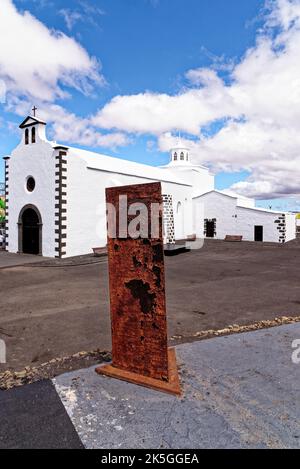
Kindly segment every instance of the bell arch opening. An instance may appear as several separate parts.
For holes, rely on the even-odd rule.
[[[22,253],[38,255],[42,255],[42,219],[39,211],[36,206],[30,205],[26,205],[21,211],[19,216],[18,227],[18,249],[19,253]]]

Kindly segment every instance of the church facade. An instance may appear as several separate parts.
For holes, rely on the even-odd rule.
[[[227,235],[241,235],[245,241],[266,241],[283,243],[295,238],[296,228],[295,214],[277,212],[256,208],[254,200],[224,191],[216,191],[214,176],[207,167],[192,164],[189,150],[180,145],[172,150],[169,164],[161,167],[154,167],[58,144],[47,140],[46,133],[46,123],[35,117],[29,115],[21,124],[22,137],[20,143],[5,159],[6,224],[6,248],[9,252],[29,253],[52,257],[64,258],[91,253],[94,247],[106,246],[106,217],[105,188],[110,187],[161,181],[164,204],[164,221],[165,243],[173,243],[177,240],[204,237],[222,239]]]

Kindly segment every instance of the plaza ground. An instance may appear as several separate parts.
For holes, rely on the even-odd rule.
[[[6,370],[22,370],[26,366],[32,367],[59,357],[66,357],[81,351],[110,350],[111,343],[108,298],[107,259],[89,257],[60,261],[12,255],[0,251],[0,339],[5,340],[7,347],[7,365],[0,365],[0,373]],[[211,329],[220,329],[233,324],[244,325],[283,316],[300,316],[300,294],[299,289],[300,267],[300,242],[296,241],[283,245],[252,243],[228,243],[210,240],[206,242],[201,250],[166,258],[166,275],[169,337],[180,336],[182,342],[192,341],[196,332]]]

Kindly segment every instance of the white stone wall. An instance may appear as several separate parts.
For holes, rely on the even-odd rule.
[[[193,200],[194,212],[194,224],[201,227],[204,231],[204,219],[212,220],[216,218],[216,239],[225,239],[226,235],[239,235],[243,236],[243,240],[250,241],[254,241],[254,226],[263,226],[263,238],[265,242],[281,242],[280,236],[285,236],[285,242],[295,238],[295,216],[290,214],[284,214],[237,206],[237,199],[215,192],[211,192]],[[203,220],[196,219],[197,211],[202,213]]]
[[[121,174],[105,171],[90,169],[86,166],[86,162],[82,158],[71,155],[67,155],[68,162],[67,179],[67,227],[66,250],[66,257],[74,256],[91,253],[93,247],[102,247],[106,245],[107,241],[106,216],[105,191],[106,187],[120,186],[134,184],[141,184],[155,182],[146,178]],[[184,208],[183,213],[183,228],[176,238],[181,237],[182,231],[184,236],[191,235],[193,231],[192,220],[192,205],[191,190],[188,186],[171,183],[162,182],[162,194],[172,194],[175,223],[175,233],[178,225],[178,216],[176,212],[177,204],[180,202]]]
[[[289,213],[291,214],[286,214],[286,242],[291,241],[289,240],[295,239],[296,235],[296,218],[295,214]]]
[[[43,256],[55,257],[55,161],[53,147],[48,143],[41,140],[37,133],[37,143],[34,144],[24,145],[24,140],[12,153],[9,162],[9,181],[8,185],[9,193],[8,240],[8,245],[7,249],[11,252],[18,253],[18,221],[20,212],[25,205],[31,204],[37,207],[41,215],[43,224],[42,231],[42,252]],[[35,180],[36,184],[34,191],[30,193],[26,188],[26,181],[28,176],[32,176]]]
[[[204,220],[207,219],[211,220],[215,218],[217,219],[216,226],[216,239],[224,239],[227,234],[236,234],[236,200],[230,197],[215,192],[211,192],[193,200],[194,226],[197,226],[197,237],[204,237]],[[198,217],[202,216],[201,221]]]
[[[208,192],[214,190],[215,186],[215,176],[208,171],[210,170],[195,167],[191,166],[186,166],[182,167],[173,165],[175,166],[166,166],[161,169],[166,169],[170,172],[171,171],[173,175],[179,177],[184,178],[187,182],[193,186],[193,195],[194,197]]]
[[[242,235],[244,240],[254,241],[254,225],[263,225],[263,238],[264,242],[279,242],[280,233],[278,232],[277,225],[275,222],[278,218],[279,214],[260,211],[256,210],[237,207],[238,224],[239,234]]]
[[[255,199],[252,199],[244,197],[238,197],[237,201],[237,205],[241,207],[251,208],[255,208]]]

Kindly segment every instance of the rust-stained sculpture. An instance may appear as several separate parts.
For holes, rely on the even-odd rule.
[[[108,240],[108,248],[110,299],[112,330],[112,364],[98,367],[96,371],[99,373],[174,394],[180,394],[180,387],[176,363],[175,349],[168,349],[167,340],[164,258],[162,230],[162,199],[160,183],[145,184],[111,188],[106,190],[106,199],[110,207],[115,207],[116,213],[112,210],[108,210],[108,229],[115,225],[116,233],[109,233]],[[133,240],[128,234],[133,223],[139,230],[143,224],[143,236]],[[143,211],[137,209],[141,204],[148,209]],[[127,207],[123,206],[126,198]]]

